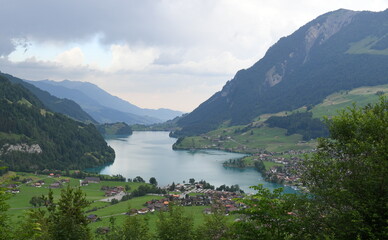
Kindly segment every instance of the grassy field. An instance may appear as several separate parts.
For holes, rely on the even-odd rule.
[[[291,149],[296,150],[300,150],[312,148],[315,143],[314,141],[308,143],[302,142],[302,136],[298,134],[294,134],[286,137],[286,130],[279,128],[271,128],[264,126],[251,128],[246,131],[244,131],[245,126],[232,126],[234,127],[225,128],[212,131],[204,135],[184,138],[182,142],[178,146],[178,148],[189,149],[198,149],[196,148],[208,149],[212,148],[232,151],[237,152],[253,153],[262,150],[277,152],[285,151]]]
[[[202,206],[193,206],[189,207],[184,207],[184,210],[185,214],[192,217],[194,221],[194,227],[198,227],[199,225],[203,224],[204,218],[203,210],[208,207]],[[149,213],[145,215],[141,216],[148,219],[148,222],[150,229],[151,232],[155,232],[156,226],[158,219],[158,213],[156,212],[154,213]],[[93,232],[99,227],[105,226],[109,226],[110,222],[110,217],[108,216],[106,217],[102,217],[100,221],[92,223],[89,225],[91,229]],[[124,222],[126,217],[129,217],[126,215],[116,215],[118,216],[114,216],[115,220],[115,224],[120,225]],[[229,217],[230,221],[233,221],[234,217],[235,216],[231,216]],[[127,203],[126,207],[132,202],[128,201],[128,202],[129,203],[125,202],[122,203]],[[134,206],[130,205],[132,209],[132,207]]]
[[[23,215],[26,210],[27,210],[33,207],[29,202],[33,196],[38,196],[47,195],[49,191],[48,186],[52,183],[59,181],[61,179],[68,179],[70,180],[69,184],[74,187],[80,186],[79,179],[65,177],[57,178],[49,177],[46,175],[36,175],[29,173],[19,173],[9,172],[7,175],[3,176],[2,181],[3,182],[17,175],[20,179],[27,178],[31,178],[34,182],[40,180],[44,180],[45,184],[44,186],[39,188],[30,186],[32,184],[22,184],[17,188],[20,189],[20,193],[14,194],[7,201],[10,207],[8,214],[10,215],[11,219],[16,221],[19,217]],[[86,199],[92,202],[92,203],[89,209],[96,207],[104,207],[108,206],[111,207],[110,203],[97,201],[105,198],[104,192],[99,189],[103,186],[123,186],[128,185],[132,191],[143,183],[113,182],[115,181],[103,181],[99,183],[92,183],[87,186],[82,186],[81,189],[86,194]],[[53,193],[54,199],[59,199],[61,191],[61,187],[57,189],[52,189]],[[136,199],[131,200],[131,204],[136,208],[143,199],[134,198]],[[124,212],[120,207],[117,211]],[[66,188],[66,185],[62,186]]]
[[[374,103],[378,102],[379,97],[376,93],[380,91],[387,95],[388,91],[388,84],[384,85],[369,87],[363,87],[354,89],[350,91],[342,91],[338,93],[335,93],[327,97],[322,103],[315,106],[311,109],[313,116],[317,118],[321,118],[324,116],[332,116],[337,115],[338,110],[348,108],[346,107],[351,107],[354,102],[358,106],[364,106],[370,103]]]
[[[99,189],[103,186],[123,186],[127,185],[131,188],[130,192],[134,190],[143,183],[116,182],[112,181],[103,181],[99,183],[91,183],[87,186],[82,186],[81,189],[85,194],[87,200],[91,201],[91,205],[86,210],[98,209],[87,213],[87,215],[91,214],[95,214],[102,220],[96,222],[90,223],[90,227],[93,232],[99,227],[105,226],[109,226],[111,217],[115,218],[115,224],[120,226],[128,216],[123,214],[130,209],[139,209],[144,207],[144,203],[153,199],[162,199],[162,196],[149,196],[149,195],[138,197],[112,205],[111,203],[99,201],[105,197],[104,192]],[[70,180],[69,185],[73,187],[78,187],[80,184],[79,179],[65,177],[57,178],[49,177],[46,175],[37,175],[29,173],[21,173],[9,172],[1,177],[1,182],[12,182],[9,180],[19,175],[19,179],[29,178],[33,179],[33,182],[44,179],[45,185],[39,188],[30,186],[32,184],[22,184],[17,188],[20,189],[20,193],[14,194],[7,201],[10,207],[10,208],[7,212],[12,222],[16,223],[22,219],[26,211],[33,208],[29,201],[34,196],[38,196],[47,195],[49,191],[48,186],[52,183],[56,182],[61,179],[65,178]],[[198,226],[204,222],[203,210],[208,207],[202,206],[194,206],[190,207],[183,207],[186,214],[193,217],[195,226]],[[157,215],[159,213],[150,213],[143,216],[148,218],[150,229],[153,233],[156,229]],[[52,189],[53,193],[54,199],[59,199],[61,191],[61,188],[57,189]],[[229,217],[231,222],[235,217]]]

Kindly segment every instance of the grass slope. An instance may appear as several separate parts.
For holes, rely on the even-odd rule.
[[[111,181],[102,181],[99,183],[92,183],[87,186],[82,186],[81,189],[85,194],[87,200],[92,201],[91,205],[86,210],[97,208],[97,210],[85,214],[95,214],[102,219],[101,221],[93,222],[89,225],[93,233],[98,227],[109,226],[111,217],[115,218],[115,223],[119,226],[124,222],[126,215],[123,214],[131,208],[139,209],[143,208],[144,203],[153,199],[162,199],[162,196],[149,196],[149,195],[138,197],[112,205],[111,203],[98,201],[105,198],[104,192],[99,189],[103,186],[123,186],[127,185],[131,188],[130,192],[136,189],[141,185],[146,183],[119,182]],[[20,189],[20,193],[14,194],[7,200],[10,208],[7,212],[13,223],[16,223],[22,219],[26,211],[27,211],[33,207],[29,202],[33,196],[38,196],[47,195],[49,190],[48,186],[52,183],[56,182],[63,178],[70,179],[69,184],[74,187],[80,186],[79,179],[77,179],[66,177],[55,178],[44,175],[36,175],[31,173],[17,172],[9,172],[0,177],[0,182],[10,182],[10,179],[18,176],[22,179],[27,178],[31,178],[34,182],[40,180],[45,180],[45,185],[40,188],[29,186],[32,184],[21,184],[18,189]],[[194,225],[198,226],[202,224],[204,219],[203,214],[203,210],[209,206],[192,206],[184,208],[186,214],[191,215],[194,219]],[[148,218],[151,233],[155,231],[158,218],[156,213],[150,213],[143,216]],[[54,198],[56,200],[60,198],[61,189],[52,189]],[[231,222],[235,217],[230,217]]]
[[[236,152],[253,153],[265,150],[272,152],[281,152],[289,150],[301,150],[310,149],[315,147],[316,141],[314,140],[307,142],[302,141],[302,135],[296,134],[286,136],[286,129],[276,128],[269,128],[264,123],[270,116],[283,116],[297,112],[302,112],[307,111],[307,107],[303,107],[292,111],[285,111],[273,114],[264,114],[259,116],[251,123],[246,125],[227,127],[224,126],[216,130],[207,133],[200,136],[188,137],[178,140],[174,147],[176,149],[218,149]],[[339,110],[351,106],[354,102],[359,106],[364,106],[370,103],[374,103],[378,101],[379,97],[377,93],[387,94],[388,90],[388,84],[385,85],[362,87],[347,91],[343,91],[330,95],[321,103],[312,107],[309,111],[313,112],[313,117],[323,119],[324,116],[335,116]],[[252,165],[245,159],[247,166]]]

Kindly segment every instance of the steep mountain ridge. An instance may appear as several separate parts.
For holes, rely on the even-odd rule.
[[[150,124],[162,121],[155,118],[144,116],[140,116],[132,113],[124,112],[108,107],[101,105],[100,101],[94,100],[99,97],[94,95],[92,99],[82,91],[74,87],[74,89],[59,85],[52,81],[44,80],[46,81],[27,81],[40,89],[50,92],[51,94],[61,98],[70,99],[78,104],[91,116],[98,122],[101,123],[126,122],[128,124],[135,124],[139,123],[146,124]]]
[[[177,122],[183,129],[174,134],[178,136],[193,135],[206,132],[216,128],[222,124],[232,125],[245,124],[262,113],[272,113],[287,110],[292,110],[307,105],[316,105],[332,92],[363,86],[384,84],[388,82],[388,41],[384,40],[388,37],[388,10],[381,12],[358,12],[341,9],[336,11],[327,13],[306,24],[289,36],[282,38],[268,50],[264,57],[248,69],[238,71],[234,78],[226,83],[222,90],[216,93],[192,112]],[[370,48],[374,45],[379,46],[379,50],[360,52],[350,51],[352,46],[371,37],[376,41],[365,47]]]
[[[8,166],[11,170],[22,171],[30,171],[48,169],[78,169],[97,166],[113,162],[114,158],[114,150],[108,146],[93,124],[87,124],[77,121],[71,119],[62,114],[55,113],[47,110],[38,98],[20,84],[10,82],[5,76],[0,76],[0,157],[3,166]]]
[[[0,76],[2,76],[6,78],[10,81],[21,85],[27,89],[32,93],[42,102],[45,107],[54,112],[61,113],[81,122],[85,122],[98,123],[87,113],[75,102],[71,100],[67,99],[61,99],[52,95],[49,93],[21,79],[5,73],[0,72]]]
[[[30,83],[53,94],[53,95],[72,99],[82,106],[82,108],[86,111],[98,121],[103,122],[124,121],[130,124],[138,123],[147,124],[158,123],[172,119],[183,114],[182,112],[168,109],[144,109],[136,106],[128,102],[110,94],[97,86],[97,85],[87,82],[82,82],[65,80],[58,82],[47,80],[42,81],[30,81]],[[114,113],[118,113],[116,118],[129,114],[125,119],[117,120],[109,120],[109,117]]]

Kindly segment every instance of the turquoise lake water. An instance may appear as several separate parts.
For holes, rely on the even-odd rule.
[[[272,188],[282,187],[282,185],[265,182],[260,173],[253,169],[240,169],[224,167],[222,163],[227,160],[243,157],[245,155],[241,154],[214,150],[201,150],[193,151],[173,150],[172,146],[176,139],[170,138],[168,132],[134,132],[131,136],[123,137],[112,137],[106,138],[107,143],[115,150],[116,158],[113,164],[95,170],[103,174],[120,174],[127,178],[133,178],[140,175],[147,182],[152,176],[157,179],[159,186],[164,186],[173,182],[178,183],[188,182],[189,178],[193,178],[197,181],[204,180],[217,187],[223,184],[230,185],[238,184],[245,192],[252,192],[249,186],[261,184],[268,188]],[[285,192],[296,192],[289,187],[285,187]]]

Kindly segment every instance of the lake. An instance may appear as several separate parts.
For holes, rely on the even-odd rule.
[[[243,157],[245,155],[241,154],[214,150],[199,150],[193,151],[173,150],[172,146],[176,139],[170,138],[168,132],[134,132],[131,136],[125,137],[107,137],[105,141],[115,150],[116,156],[114,163],[111,165],[95,169],[102,174],[106,174],[111,175],[120,174],[127,178],[133,178],[140,175],[147,182],[152,177],[156,178],[159,186],[165,186],[173,182],[178,183],[188,182],[191,177],[197,181],[204,180],[217,187],[223,184],[230,185],[238,184],[240,188],[247,192],[252,192],[249,186],[260,184],[272,189],[282,185],[265,182],[260,173],[252,168],[246,169],[240,169],[224,167],[223,162],[227,160]],[[292,188],[286,187],[285,192],[295,192]]]

